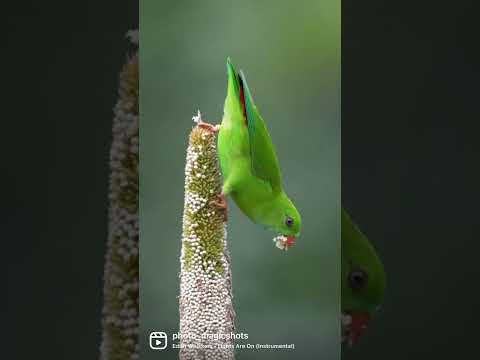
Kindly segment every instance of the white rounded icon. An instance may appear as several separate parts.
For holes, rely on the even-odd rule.
[[[167,336],[165,332],[151,332],[150,335],[149,340],[150,348],[156,350],[162,350],[166,348],[167,346]]]

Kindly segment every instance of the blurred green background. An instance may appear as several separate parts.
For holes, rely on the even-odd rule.
[[[272,240],[274,234],[249,221],[230,200],[228,232],[232,261],[234,299],[237,316],[237,332],[249,333],[249,343],[295,343],[295,350],[239,350],[238,359],[269,359],[309,358],[340,359],[340,347],[340,184],[340,1],[200,1],[164,2],[145,0],[140,3],[140,110],[141,114],[140,173],[140,257],[141,297],[140,301],[142,358],[177,358],[176,350],[165,350],[160,354],[148,348],[148,333],[152,331],[178,332],[179,262],[184,189],[184,171],[187,139],[193,124],[191,117],[200,109],[205,120],[214,123],[221,121],[226,90],[226,57],[230,57],[238,69],[243,69],[257,105],[267,123],[280,161],[286,190],[302,214],[303,230],[296,246],[286,253],[276,249]]]

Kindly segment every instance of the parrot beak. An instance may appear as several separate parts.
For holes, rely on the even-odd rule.
[[[286,248],[290,248],[291,247],[295,244],[296,238],[293,236],[287,236],[286,239]]]
[[[273,240],[278,248],[282,250],[286,251],[291,247],[293,246],[296,240],[297,239],[293,236],[280,235],[276,237]]]
[[[355,313],[342,313],[342,341],[346,341],[350,347],[357,343],[360,337],[364,332],[367,328],[370,318],[369,313],[363,312],[359,312]]]

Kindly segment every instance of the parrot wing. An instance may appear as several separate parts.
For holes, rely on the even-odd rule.
[[[269,183],[274,193],[278,192],[282,190],[281,174],[279,165],[275,150],[265,123],[263,119],[260,115],[254,103],[243,72],[240,71],[239,77],[240,93],[240,97],[246,117],[249,137],[252,172],[255,176]]]

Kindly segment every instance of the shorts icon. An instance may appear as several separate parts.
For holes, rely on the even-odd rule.
[[[165,332],[151,332],[150,335],[149,340],[150,348],[156,350],[162,350],[166,348],[167,346],[167,336]]]

